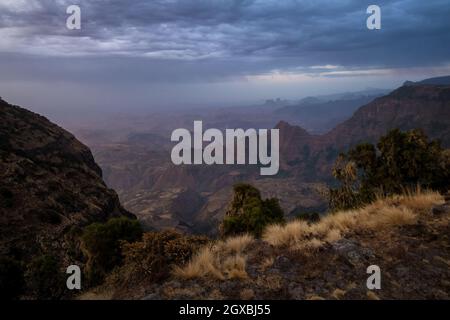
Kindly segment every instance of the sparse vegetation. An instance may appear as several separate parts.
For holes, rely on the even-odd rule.
[[[234,186],[234,195],[230,210],[227,213],[220,227],[222,236],[227,236],[247,233],[251,233],[256,237],[260,237],[265,226],[275,223],[280,223],[284,222],[284,214],[279,204],[278,199],[272,198],[263,200],[258,189],[248,184],[238,184]]]
[[[27,266],[25,277],[26,284],[29,291],[28,294],[31,294],[35,296],[39,299],[57,299],[61,298],[65,290],[65,284],[63,275],[57,258],[50,255],[42,255],[40,256],[36,256]]]
[[[124,242],[132,242],[138,240],[142,235],[142,231],[139,221],[122,217],[109,219],[106,223],[95,223],[86,227],[82,236],[82,244],[83,250],[87,256],[87,273],[88,279],[91,284],[98,284],[104,277],[108,271],[112,270],[115,266],[119,265],[122,260],[121,244]]]
[[[231,237],[227,239],[208,246],[203,247],[192,259],[189,263],[182,267],[176,267],[173,272],[176,276],[189,279],[192,278],[208,276],[223,280],[238,278],[243,279],[247,277],[246,268],[246,260],[245,249],[253,242],[253,237],[247,234],[242,236]]]
[[[125,243],[122,248],[124,259],[124,267],[121,272],[137,275],[140,275],[148,280],[152,280],[157,281],[165,278],[170,274],[171,266],[182,265],[188,262],[191,257],[201,246],[206,244],[209,240],[206,236],[188,236],[174,230],[168,230],[160,232],[152,232],[144,233],[141,241],[130,243]]]
[[[272,245],[286,247],[297,250],[302,250],[306,253],[311,252],[320,247],[324,244],[334,242],[349,234],[359,231],[366,230],[380,231],[384,229],[396,226],[412,224],[416,222],[420,214],[428,214],[430,206],[444,202],[443,198],[439,193],[430,191],[422,191],[419,189],[414,193],[408,193],[401,195],[396,195],[386,198],[380,198],[363,208],[346,211],[342,211],[331,214],[324,217],[317,223],[310,224],[304,221],[300,221],[296,220],[285,225],[272,225],[267,227],[263,235],[263,239]]]
[[[404,133],[397,129],[391,131],[385,136],[381,137],[376,147],[367,143],[358,145],[345,154],[340,155],[333,170],[333,175],[340,183],[340,188],[330,189],[330,207],[332,211],[352,209],[359,207],[372,201],[379,195],[386,196],[402,193],[417,186],[443,192],[449,189],[450,173],[450,158],[447,152],[440,145],[439,141],[429,141],[426,135],[420,130],[412,130]]]

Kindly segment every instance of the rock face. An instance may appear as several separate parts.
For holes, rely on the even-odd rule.
[[[372,92],[364,92],[352,94],[348,94],[340,97],[326,99],[314,98],[313,97],[302,99],[298,104],[285,106],[274,111],[282,119],[288,120],[293,124],[298,125],[312,133],[324,133],[332,129],[337,125],[350,117],[359,107],[368,103],[375,99],[388,93],[383,90]]]
[[[27,264],[34,256],[51,255],[59,262],[61,267],[80,262],[72,239],[83,226],[96,221],[104,221],[111,217],[124,215],[130,217],[135,217],[122,207],[115,192],[107,188],[102,179],[102,171],[95,162],[89,149],[81,143],[71,134],[41,116],[17,106],[11,105],[0,99],[0,255]]]
[[[302,180],[321,181],[329,179],[331,174],[331,168],[338,154],[350,147],[363,142],[375,143],[380,137],[393,129],[398,128],[403,131],[420,128],[432,139],[440,139],[444,147],[450,147],[450,85],[431,85],[418,83],[414,85],[406,85],[399,88],[387,95],[376,99],[372,102],[358,109],[351,118],[345,121],[324,135],[311,135],[301,128],[281,121],[277,126],[280,130],[280,157],[282,170]]]
[[[388,95],[374,100],[374,101],[360,108],[350,119],[338,126],[326,135],[326,139],[335,145],[340,146],[351,145],[363,141],[368,141],[373,142],[388,131],[394,128],[398,128],[402,130],[409,130],[417,128],[422,128],[432,139],[441,139],[444,146],[450,147],[450,85],[445,85],[441,86],[435,85],[418,85],[412,86],[403,86],[395,90]]]

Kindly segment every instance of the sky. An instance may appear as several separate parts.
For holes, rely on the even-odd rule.
[[[144,0],[125,1],[111,0],[0,0],[0,96],[9,101],[38,111],[99,110],[121,110],[169,108],[214,107],[252,103],[272,98],[299,99],[306,96],[360,90],[367,88],[396,88],[406,81],[450,74],[450,2],[446,0],[345,0],[333,1],[311,0]],[[66,28],[67,7],[73,3],[81,7],[81,30],[70,30]],[[375,4],[381,8],[381,30],[368,30],[366,26],[367,6]]]

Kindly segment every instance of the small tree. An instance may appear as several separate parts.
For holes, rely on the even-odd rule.
[[[439,141],[433,141],[429,142],[427,137],[422,130],[413,130],[406,132],[394,129],[380,139],[376,147],[371,144],[361,144],[349,150],[347,154],[341,154],[337,161],[333,170],[333,174],[340,184],[338,188],[330,190],[330,207],[333,211],[351,209],[372,201],[376,194],[388,195],[401,193],[406,189],[411,189],[418,186],[444,192],[448,190],[450,178],[450,161],[448,153],[440,145]]]
[[[82,236],[82,240],[83,248],[88,257],[87,267],[88,271],[88,277],[92,285],[96,284],[102,280],[105,274],[122,261],[121,246],[122,242],[132,242],[140,239],[142,235],[142,230],[140,224],[137,220],[132,220],[125,217],[111,218],[105,223],[95,223],[86,227]]]
[[[30,292],[39,299],[57,299],[61,298],[65,290],[63,274],[61,271],[61,267],[56,256],[48,255],[41,255],[39,256],[35,256],[27,266],[25,277],[27,288]]]
[[[224,236],[245,233],[250,233],[258,237],[260,237],[265,226],[269,224],[284,222],[284,214],[279,204],[278,199],[272,198],[263,200],[258,189],[248,184],[238,184],[234,186],[234,195],[233,200],[220,227],[221,235]]]

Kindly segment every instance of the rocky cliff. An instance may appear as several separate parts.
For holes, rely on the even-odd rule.
[[[0,252],[2,259],[19,262],[26,269],[27,264],[35,258],[43,256],[51,257],[63,269],[71,264],[83,263],[75,239],[83,226],[96,221],[103,221],[113,216],[135,217],[122,207],[115,192],[107,188],[102,179],[102,172],[94,160],[90,150],[76,139],[73,135],[39,115],[19,107],[11,105],[0,99]]]
[[[383,135],[395,128],[403,130],[409,130],[418,128],[423,129],[428,136],[433,139],[440,139],[444,147],[450,147],[450,85],[433,85],[415,84],[402,86],[385,96],[376,99],[370,103],[361,107],[348,119],[324,135],[310,135],[300,127],[293,126],[285,122],[280,122],[277,126],[280,130],[280,158],[282,162],[281,166],[283,170],[303,180],[326,180],[330,178],[332,166],[338,154],[346,149],[359,143],[366,142],[374,143]]]
[[[422,128],[432,139],[440,139],[445,147],[450,147],[450,85],[441,86],[437,85],[416,85],[414,86],[403,86],[395,90],[388,95],[374,100],[374,101],[358,109],[352,117],[335,128],[326,135],[326,139],[331,143],[337,146],[345,146],[354,144],[363,141],[375,141],[382,135],[394,128],[398,128],[402,130],[408,130],[418,128]]]

